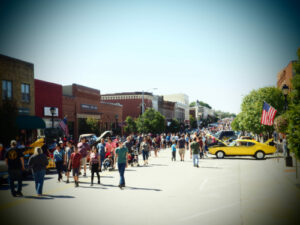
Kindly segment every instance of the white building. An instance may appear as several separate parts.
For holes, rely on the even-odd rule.
[[[176,105],[177,111],[175,108],[175,115],[176,119],[187,124],[189,123],[189,96],[183,93],[178,93],[176,94],[164,95],[164,100],[173,102],[177,103]],[[184,115],[182,115],[182,109],[184,113]],[[184,117],[184,121],[182,121],[183,119]]]

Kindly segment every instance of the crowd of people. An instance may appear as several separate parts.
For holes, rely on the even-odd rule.
[[[53,157],[56,167],[58,178],[58,182],[62,182],[64,174],[66,183],[70,183],[70,174],[72,173],[75,187],[79,186],[79,176],[87,177],[87,165],[91,172],[90,186],[94,186],[94,177],[96,173],[98,184],[101,184],[100,179],[100,174],[104,168],[103,162],[108,158],[111,163],[111,169],[114,170],[117,166],[120,176],[120,181],[118,186],[122,189],[125,185],[125,170],[131,162],[135,159],[139,167],[139,156],[142,156],[144,166],[149,165],[149,157],[152,152],[154,157],[158,157],[159,151],[162,149],[171,148],[171,153],[170,157],[172,161],[176,161],[177,150],[178,150],[180,161],[184,161],[186,152],[190,150],[190,156],[193,160],[194,167],[199,167],[199,158],[207,157],[208,145],[208,139],[203,131],[199,133],[196,132],[192,134],[186,133],[151,135],[130,135],[122,138],[118,136],[114,139],[110,137],[101,139],[100,142],[90,145],[85,137],[81,138],[80,142],[77,144],[70,140],[64,142],[60,141],[56,145],[55,151],[53,153]],[[8,167],[9,181],[12,197],[23,196],[22,191],[22,173],[25,169],[23,154],[18,150],[16,141],[12,139],[10,148],[6,152],[4,157]],[[46,168],[48,164],[46,153],[42,148],[36,147],[33,155],[29,158],[28,165],[31,170],[35,181],[35,185],[37,196],[43,195],[43,185],[46,172]],[[18,182],[16,191],[14,182]]]

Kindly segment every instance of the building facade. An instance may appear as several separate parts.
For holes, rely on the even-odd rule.
[[[80,124],[82,124],[82,120],[87,120],[85,119],[91,118],[95,119],[100,122],[101,117],[100,104],[101,99],[100,90],[95,89],[76,84],[71,84],[73,85],[63,86],[62,109],[63,115],[67,117],[69,129],[70,134],[74,136],[75,140],[77,140],[81,132],[81,128]]]
[[[62,106],[62,85],[57,84],[44,81],[35,79],[35,115],[41,117],[44,121],[46,125],[46,128],[51,128],[52,126],[52,115],[50,109],[53,106],[55,110],[55,114],[53,116],[53,127],[58,127],[60,121],[63,117]]]
[[[291,61],[287,66],[278,73],[277,78],[277,87],[281,89],[285,83],[287,85],[288,85],[290,91],[292,87],[291,79],[292,81],[293,76],[295,76],[295,70],[293,66],[293,65],[295,62],[296,61]]]
[[[130,116],[134,118],[138,118],[141,115],[142,111],[142,103],[143,93],[141,92],[123,92],[125,93],[106,94],[101,96],[101,100],[104,102],[114,103],[118,103],[122,105],[123,107],[122,118],[122,122],[124,122],[127,116]],[[145,111],[148,108],[152,108],[152,103],[153,97],[152,93],[146,92],[144,94],[144,107]]]
[[[122,124],[123,112],[123,107],[121,104],[117,103],[112,103],[101,101],[100,106],[101,115],[100,124],[100,131],[103,132],[107,130],[111,130],[112,131],[116,134],[120,134],[122,133],[122,129],[123,123]]]
[[[188,95],[181,93],[177,93],[179,94],[164,95],[164,100],[168,101],[175,102],[177,103],[175,107],[175,112],[176,110],[175,116],[177,120],[181,121],[187,125],[189,124],[189,99]],[[184,114],[183,118],[185,119],[182,119],[182,108],[184,110]]]
[[[15,100],[17,105],[18,109],[20,115],[31,115],[31,116],[35,115],[35,99],[34,76],[34,66],[33,64],[3,55],[0,54],[0,78],[1,82],[0,91],[0,105],[4,99]]]

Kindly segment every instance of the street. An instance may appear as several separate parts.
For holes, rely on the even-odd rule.
[[[251,157],[223,159],[219,160],[212,156],[209,158],[200,160],[200,168],[193,167],[188,151],[184,162],[180,162],[178,154],[176,163],[171,161],[171,149],[160,151],[158,158],[154,158],[154,153],[150,158],[148,167],[130,167],[126,169],[125,176],[127,188],[120,190],[118,186],[119,176],[118,171],[105,172],[101,173],[101,185],[95,184],[91,188],[89,172],[87,178],[80,176],[80,186],[75,189],[73,181],[68,185],[64,182],[58,183],[56,173],[47,174],[44,186],[44,196],[39,198],[35,197],[34,181],[24,181],[23,198],[12,198],[7,186],[2,186],[0,192],[0,208],[1,224],[104,224],[108,225],[129,224],[226,224],[230,225],[241,224],[300,224],[299,210],[300,190],[287,176],[282,167],[283,159],[278,159],[272,156],[265,160],[255,160]]]

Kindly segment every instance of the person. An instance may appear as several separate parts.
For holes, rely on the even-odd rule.
[[[89,167],[91,171],[91,186],[93,186],[94,177],[94,173],[96,173],[98,180],[98,184],[100,184],[100,177],[99,172],[101,168],[100,153],[99,155],[97,149],[94,145],[92,148],[92,151],[90,155],[90,162]]]
[[[172,153],[172,161],[176,161],[176,144],[174,140],[171,147]]]
[[[2,143],[0,143],[0,160],[4,160],[5,150]]]
[[[193,163],[194,167],[199,167],[199,160],[200,146],[198,142],[197,143],[197,139],[195,136],[193,140],[190,144],[190,157],[193,158]]]
[[[67,141],[66,145],[68,146],[65,149],[66,153],[65,154],[65,159],[64,161],[67,166],[66,171],[67,180],[66,183],[69,183],[69,178],[71,170],[72,169],[68,167],[71,157],[71,155],[74,151],[74,147],[71,141]]]
[[[79,178],[79,173],[81,165],[81,159],[82,157],[78,150],[78,148],[74,147],[74,151],[71,155],[71,157],[68,166],[68,168],[70,171],[72,167],[73,178],[74,178],[75,187],[78,187],[79,185],[79,181],[78,176]]]
[[[105,150],[106,154],[105,158],[109,156],[111,156],[112,160],[112,166],[114,170],[115,167],[115,149],[114,147],[115,143],[112,143],[112,141],[110,137],[108,137],[108,140],[105,146]]]
[[[283,154],[284,157],[288,156],[287,155],[287,145],[286,136],[284,136],[282,140]]]
[[[140,146],[140,148],[142,152],[144,163],[144,165],[148,165],[149,149],[149,144],[147,140],[147,137],[144,137],[144,139]]]
[[[166,137],[166,148],[170,147],[170,134],[168,133]]]
[[[190,136],[189,133],[188,135],[187,133],[185,137],[186,145],[186,149],[188,152],[189,148]]]
[[[86,176],[86,168],[88,152],[90,150],[90,146],[86,142],[86,138],[84,137],[82,137],[80,142],[79,142],[77,146],[78,148],[78,150],[82,157],[81,160],[82,160],[81,165],[83,165],[84,169],[84,175],[82,176]]]
[[[119,142],[119,146],[116,150],[116,160],[118,164],[118,168],[120,176],[120,181],[119,186],[122,190],[123,187],[125,187],[125,179],[124,175],[125,171],[125,167],[126,169],[128,165],[128,150],[126,146],[124,146],[122,142]]]
[[[101,138],[100,143],[97,144],[97,147],[100,158],[100,171],[101,173],[102,165],[102,164],[105,158],[105,142],[104,138]]]
[[[13,139],[10,144],[11,147],[8,150],[5,155],[5,161],[8,168],[9,181],[9,185],[11,190],[11,193],[13,197],[21,197],[23,196],[22,191],[22,173],[25,169],[24,164],[24,158],[22,153],[17,148],[17,142]],[[15,191],[15,187],[14,182],[16,181],[18,182],[17,191]]]
[[[154,152],[155,157],[157,157],[158,148],[157,143],[157,137],[154,137],[152,140],[152,144]]]
[[[185,140],[184,135],[183,133],[178,141],[178,145],[180,158],[180,161],[184,161],[185,153]]]
[[[60,182],[62,179],[62,175],[64,163],[64,153],[61,148],[59,144],[58,146],[57,144],[56,149],[53,154],[54,162],[55,162],[58,175],[58,181]]]
[[[46,155],[44,154],[42,149],[38,147],[36,147],[34,151],[34,154],[30,157],[28,163],[30,169],[31,167],[35,183],[35,188],[38,196],[42,196],[43,191],[43,187],[44,179],[46,171],[46,168],[48,164],[48,160]]]

